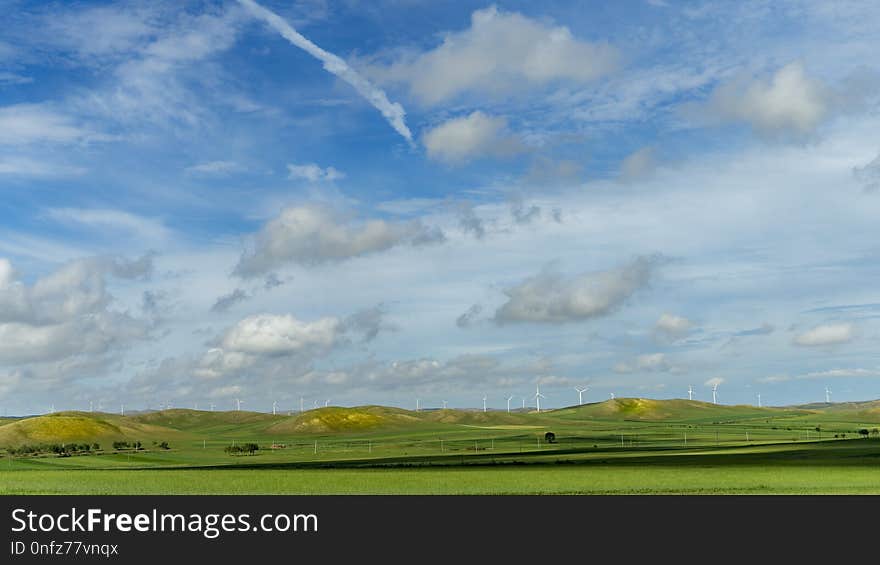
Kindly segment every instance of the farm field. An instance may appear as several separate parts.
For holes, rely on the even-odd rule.
[[[210,412],[171,410],[126,416],[70,412],[5,421],[0,424],[0,494],[675,494],[815,494],[880,493],[879,403],[834,404],[779,408],[716,405],[686,400],[619,399],[544,412],[410,411],[384,407],[322,408],[291,416],[244,412]],[[90,443],[89,451],[52,453],[48,444]],[[229,448],[250,445],[256,450],[230,453]],[[126,447],[140,441],[141,449]]]

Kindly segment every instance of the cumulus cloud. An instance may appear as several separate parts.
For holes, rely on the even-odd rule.
[[[130,261],[120,258],[93,258],[71,262],[28,285],[22,281],[8,260],[0,258],[0,365],[9,364],[44,363],[69,360],[84,356],[99,361],[106,354],[136,340],[148,338],[151,327],[149,322],[112,308],[113,300],[106,287],[108,277],[131,279],[146,278],[152,271],[152,256],[146,256],[140,260]]]
[[[517,13],[504,12],[493,6],[472,13],[470,29],[446,34],[441,45],[425,53],[406,53],[387,67],[374,67],[372,72],[385,81],[407,84],[413,96],[424,104],[432,105],[447,101],[465,92],[504,94],[518,92],[526,88],[563,81],[578,84],[586,83],[616,70],[620,59],[617,49],[603,43],[593,43],[577,39],[567,27],[550,25]]]
[[[793,62],[777,70],[769,80],[762,78],[739,78],[721,85],[714,90],[706,108],[710,115],[723,121],[744,122],[760,133],[771,136],[788,135],[806,137],[813,133],[830,111],[830,100],[826,87],[818,81],[808,77],[801,62]]]
[[[312,322],[303,322],[290,315],[259,314],[243,319],[225,333],[221,342],[224,350],[239,353],[261,355],[280,355],[298,353],[305,351],[318,351],[327,350],[335,345],[341,334],[343,328],[339,319],[331,317],[318,319]]]
[[[606,271],[569,276],[548,269],[505,291],[508,299],[495,313],[495,321],[500,324],[521,322],[560,323],[580,321],[608,315],[624,304],[634,293],[647,285],[661,260],[658,256],[642,256],[621,267]]]
[[[477,158],[489,156],[496,157],[508,157],[522,152],[526,149],[522,144],[508,129],[506,119],[502,117],[492,117],[480,111],[476,111],[466,116],[451,119],[427,131],[422,137],[429,158],[454,164],[460,164]]]
[[[376,219],[363,222],[354,222],[327,209],[309,206],[287,208],[276,218],[268,222],[256,236],[252,247],[243,253],[234,271],[238,276],[249,277],[260,275],[289,263],[311,265],[344,260],[386,250],[399,245],[422,245],[443,241],[444,235],[439,229],[427,227],[419,221],[403,222],[392,222]]]
[[[663,313],[657,321],[654,328],[657,333],[668,339],[679,339],[688,333],[693,326],[692,322],[686,318],[668,313]]]
[[[817,326],[794,337],[794,343],[799,346],[812,347],[837,345],[847,343],[853,340],[855,336],[855,327],[850,323],[832,323]]]
[[[400,104],[390,102],[384,92],[375,86],[348,65],[343,59],[321,48],[299,33],[278,15],[251,0],[238,0],[254,17],[261,19],[278,32],[292,44],[302,49],[320,61],[326,70],[352,86],[362,96],[382,114],[393,128],[410,143],[412,143],[412,135],[405,122],[405,111]]]
[[[327,181],[331,181],[345,178],[345,174],[331,166],[323,168],[318,165],[313,163],[307,164],[288,164],[287,166],[289,179],[304,179],[310,182]]]

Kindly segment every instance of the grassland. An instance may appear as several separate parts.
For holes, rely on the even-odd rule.
[[[672,493],[880,493],[880,439],[873,433],[880,403],[772,408],[725,406],[682,400],[621,399],[539,413],[442,410],[417,412],[374,406],[354,408],[322,408],[289,417],[249,412],[207,412],[172,410],[124,417],[106,414],[62,413],[0,423],[0,447],[49,441],[142,441],[147,449],[113,451],[107,444],[96,454],[62,457],[46,454],[16,458],[0,450],[0,494],[40,493],[163,494],[215,493],[230,494],[473,494]],[[255,442],[262,448],[254,455],[229,456],[223,447],[244,442]],[[161,440],[171,443],[169,451],[152,447]],[[545,439],[545,432],[556,434],[552,444]]]

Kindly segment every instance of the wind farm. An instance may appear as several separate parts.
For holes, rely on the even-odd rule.
[[[141,493],[304,494],[555,494],[880,493],[874,462],[880,454],[880,401],[822,403],[788,406],[731,405],[687,399],[616,398],[597,402],[581,402],[560,408],[547,408],[546,396],[537,386],[532,407],[512,408],[510,394],[498,409],[482,404],[487,395],[477,396],[474,408],[446,408],[444,400],[431,403],[419,399],[418,410],[381,406],[323,406],[302,411],[284,411],[275,400],[266,412],[245,411],[237,398],[231,411],[173,408],[121,413],[66,411],[0,420],[0,493],[131,494]]]

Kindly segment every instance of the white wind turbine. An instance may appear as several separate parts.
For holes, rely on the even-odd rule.
[[[825,403],[828,404],[832,401],[830,401],[831,392],[828,387],[825,387]]]
[[[324,407],[327,407],[329,404],[330,400],[328,398],[326,401],[325,399]]]
[[[483,407],[483,412],[485,413],[487,410],[487,397],[484,395],[483,399],[482,397]]]
[[[525,405],[526,400],[525,397],[521,397],[522,401],[522,409],[525,409],[526,407],[526,403]]]
[[[215,408],[215,404],[213,403],[211,403],[210,406],[210,411],[212,411],[213,412]]]
[[[693,401],[693,386],[691,385],[689,385],[688,390],[688,394],[689,400]]]
[[[124,416],[125,415],[124,410],[124,404],[121,404],[120,409],[120,415]]]
[[[713,400],[713,404],[717,404],[717,398],[716,394],[717,394],[718,383],[714,383],[713,386],[712,390]]]
[[[612,392],[610,394],[610,399],[613,400],[615,399],[615,394],[616,393]]]
[[[241,410],[241,405],[243,402],[243,401],[237,398],[235,400],[236,406],[236,410],[239,411]]]
[[[443,405],[443,408],[444,410],[448,408],[447,407],[448,404],[446,400],[444,400],[442,401]]]
[[[300,413],[303,413],[303,404],[304,400],[302,396],[300,398]]]
[[[418,397],[416,400],[416,411],[419,412],[420,410],[420,400]]]
[[[511,396],[507,398],[507,412],[510,413],[510,403],[514,396]]]
[[[586,388],[580,389],[576,387],[574,387],[574,388],[578,394],[579,398],[578,404],[581,405],[583,404],[582,396],[585,391],[586,393],[589,389],[588,385]]]
[[[758,406],[759,408],[762,407],[761,394],[759,393],[757,393]]]
[[[273,415],[277,415],[277,401],[273,401],[272,409],[273,411]]]
[[[313,400],[313,408],[316,409],[318,408],[317,401],[318,400]]]
[[[540,399],[543,398],[547,398],[539,392],[539,385],[536,384],[536,392],[535,396],[536,402],[536,410],[539,414],[540,410]]]

